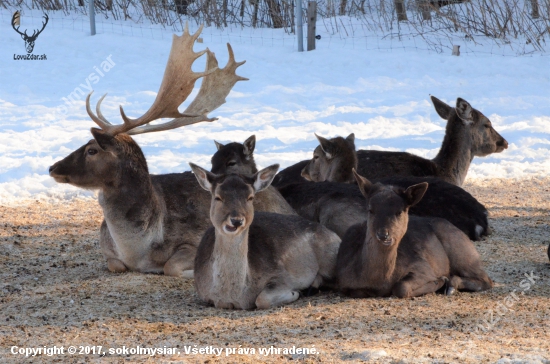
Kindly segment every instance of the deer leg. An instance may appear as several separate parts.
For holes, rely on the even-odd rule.
[[[259,294],[255,302],[257,309],[266,309],[271,307],[278,306],[296,301],[299,297],[299,291],[291,290],[281,287],[282,288],[270,289],[266,288]]]
[[[452,294],[456,290],[461,290],[474,292],[483,291],[489,289],[493,287],[493,283],[491,279],[487,276],[478,278],[463,277],[455,275],[451,277],[450,283],[446,293],[448,295]]]
[[[441,288],[449,280],[445,277],[436,278],[422,275],[418,276],[411,273],[392,287],[392,294],[400,298],[406,298],[420,296],[426,294],[435,292]]]
[[[128,269],[122,261],[118,259],[116,251],[116,247],[114,242],[111,236],[106,223],[104,219],[100,228],[100,237],[99,241],[103,256],[107,259],[107,267],[110,272],[117,273],[122,273],[128,271]]]
[[[107,266],[109,271],[115,273],[122,273],[128,271],[128,269],[124,264],[123,262],[115,258],[110,258],[112,259],[107,259]]]
[[[190,279],[194,278],[194,255],[190,253],[187,249],[181,249],[175,252],[164,265],[164,274],[168,276],[172,276]]]

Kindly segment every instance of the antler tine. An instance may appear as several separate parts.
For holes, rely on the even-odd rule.
[[[103,101],[107,94],[106,92],[99,100],[96,105],[96,113],[98,118],[99,118],[105,123],[112,125],[103,115],[100,109],[102,101]]]
[[[228,47],[229,59],[226,65],[223,69],[218,69],[213,73],[204,78],[200,89],[198,95],[185,111],[187,113],[193,113],[208,114],[226,102],[225,98],[229,93],[234,85],[239,81],[244,81],[249,79],[236,75],[236,69],[247,61],[235,62],[233,50],[228,42],[227,47]],[[207,50],[208,57],[207,62],[207,69],[217,67],[218,63],[214,53]]]
[[[100,112],[97,113],[101,116],[96,116],[91,109],[90,104],[90,99],[93,92],[92,90],[88,95],[86,99],[86,110],[91,119],[103,130],[107,133],[114,135],[115,134],[112,134],[114,126],[105,119],[103,117]],[[100,100],[97,105],[96,110],[99,110],[99,105],[106,95],[106,93]]]

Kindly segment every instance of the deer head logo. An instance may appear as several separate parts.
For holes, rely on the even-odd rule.
[[[49,19],[48,15],[44,13],[45,22],[43,22],[42,29],[38,30],[34,30],[33,35],[29,36],[26,29],[23,33],[19,30],[20,25],[19,22],[20,16],[20,12],[18,11],[13,14],[12,20],[12,26],[15,31],[20,34],[25,43],[26,50],[28,54],[32,53],[34,48],[35,42],[39,34],[43,31],[47,24]]]

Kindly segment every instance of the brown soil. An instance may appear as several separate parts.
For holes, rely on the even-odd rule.
[[[371,360],[377,362],[549,362],[550,356],[550,272],[546,250],[550,241],[550,179],[536,178],[520,180],[476,180],[467,184],[465,188],[487,206],[491,215],[492,236],[476,244],[489,274],[497,284],[491,291],[480,293],[459,293],[450,297],[433,294],[413,299],[350,299],[335,293],[325,292],[284,307],[261,311],[226,311],[204,306],[197,298],[191,281],[156,275],[109,273],[98,248],[98,229],[103,216],[96,201],[90,199],[59,203],[30,201],[18,207],[0,206],[0,362],[28,362],[24,355],[11,353],[12,347],[25,348],[64,347],[64,355],[31,357],[31,362],[279,362],[285,360],[300,360],[306,362],[359,362]],[[108,349],[124,348],[176,348],[181,354],[154,355],[109,354]],[[186,355],[185,346],[193,348],[235,348],[235,355]],[[106,356],[66,354],[72,344],[79,352],[81,346],[101,346]],[[281,350],[293,347],[318,350],[319,354],[286,353]],[[259,348],[281,348],[280,354],[260,355]],[[251,355],[239,354],[239,350],[254,348],[256,353]],[[533,273],[534,284],[525,277]],[[493,310],[493,325],[489,320]]]

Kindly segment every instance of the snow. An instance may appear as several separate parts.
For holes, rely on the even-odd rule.
[[[361,149],[402,150],[430,158],[435,156],[443,138],[445,121],[438,117],[429,99],[433,95],[452,105],[458,96],[464,98],[490,118],[494,127],[509,141],[509,148],[502,153],[474,159],[467,178],[517,178],[548,175],[550,168],[550,71],[547,54],[534,53],[529,56],[499,56],[492,45],[481,46],[458,57],[414,48],[419,40],[405,39],[391,50],[372,50],[346,39],[324,36],[315,51],[298,53],[292,36],[280,30],[224,30],[205,28],[204,43],[195,45],[196,50],[208,47],[215,52],[221,66],[227,61],[226,41],[231,40],[237,61],[247,60],[237,73],[251,80],[237,83],[225,104],[211,114],[220,118],[212,123],[202,123],[171,131],[135,136],[148,160],[151,173],[168,173],[189,170],[188,161],[210,168],[210,157],[216,150],[213,140],[221,142],[243,141],[253,133],[257,138],[255,156],[260,167],[279,162],[284,167],[309,157],[317,143],[313,133],[328,137],[355,133],[357,147]],[[51,16],[48,26],[38,38],[33,54],[47,54],[46,61],[14,60],[14,54],[25,54],[24,43],[11,27],[11,12],[0,9],[2,44],[0,48],[0,203],[9,203],[31,198],[65,199],[92,196],[94,192],[56,183],[48,175],[48,167],[91,139],[89,129],[95,125],[85,111],[85,94],[93,87],[92,104],[103,94],[108,93],[101,110],[114,123],[121,122],[117,106],[122,105],[129,116],[134,117],[144,113],[156,96],[170,48],[170,30],[165,30],[161,38],[113,33],[98,27],[98,35],[90,36],[86,27],[67,27],[61,15]],[[23,27],[41,24],[38,14]],[[202,58],[193,69],[200,71],[205,66]]]

